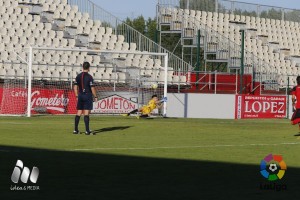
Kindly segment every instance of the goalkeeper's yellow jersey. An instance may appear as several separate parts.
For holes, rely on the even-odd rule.
[[[147,105],[146,105],[142,107],[142,112],[141,110],[142,114],[148,114],[152,112],[156,107],[157,109],[157,105],[155,101],[154,100],[150,100]]]

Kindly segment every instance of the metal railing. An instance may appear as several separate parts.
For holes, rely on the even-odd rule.
[[[124,35],[124,42],[127,42],[129,46],[129,49],[135,49],[138,51],[142,51],[162,53],[167,53],[169,56],[169,66],[175,70],[179,69],[182,71],[188,72],[192,67],[190,64],[184,61],[180,58],[142,34],[113,15],[100,7],[89,0],[68,0],[68,4],[78,6],[80,12],[85,13],[89,13],[90,18],[94,20],[100,20],[103,27],[106,27],[106,29],[112,31],[112,34],[119,35]]]
[[[171,5],[176,5],[177,7],[195,10],[198,10],[211,12],[226,13],[230,14],[250,16],[266,18],[282,20],[300,22],[300,10],[280,7],[273,6],[267,5],[257,4],[227,0],[158,0],[158,4]]]
[[[277,81],[262,81],[260,87],[260,93],[263,94],[274,94],[274,91],[276,91],[276,94],[283,95],[289,95],[292,88],[297,85],[296,81],[297,75],[277,75]]]
[[[173,85],[169,86],[168,91],[172,93],[199,93],[222,94],[238,94],[240,91],[240,75],[236,72],[237,73],[232,73],[213,71],[193,71],[192,75],[192,80],[188,82],[185,86],[181,81],[173,82]],[[252,80],[248,79],[250,80],[243,86],[243,93],[250,93],[252,88]],[[195,78],[198,77],[198,81],[197,78]]]

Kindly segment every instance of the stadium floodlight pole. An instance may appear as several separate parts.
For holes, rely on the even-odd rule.
[[[31,117],[31,101],[32,85],[32,66],[33,48],[31,47],[29,47],[29,51],[28,66],[28,85],[27,102],[27,117]]]

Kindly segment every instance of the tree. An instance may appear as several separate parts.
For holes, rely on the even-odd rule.
[[[276,10],[273,8],[271,9],[266,11],[262,11],[260,14],[260,17],[263,18],[279,19],[282,19],[282,14],[281,10]]]
[[[142,33],[144,33],[145,27],[145,20],[143,16],[138,16],[138,17],[132,20],[129,18],[126,19],[125,23],[132,27],[138,31]]]
[[[300,20],[300,11],[298,10],[290,10],[286,11],[285,9],[285,12],[284,19],[287,20],[299,22]]]
[[[148,18],[148,20],[145,20],[143,16],[138,16],[137,18],[133,19],[127,18],[125,21],[125,23],[141,33],[152,40],[156,41],[156,28],[157,24],[155,19]]]
[[[210,12],[215,12],[216,2],[216,0],[189,0],[189,8],[187,8],[187,0],[180,0],[180,4],[179,2],[180,8],[185,9],[200,10],[204,10]]]

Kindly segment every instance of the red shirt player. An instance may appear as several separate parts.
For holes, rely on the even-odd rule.
[[[294,125],[299,124],[299,132],[300,134],[300,76],[298,76],[297,79],[297,86],[295,86],[292,90],[292,100],[294,112],[291,120],[292,125]]]

